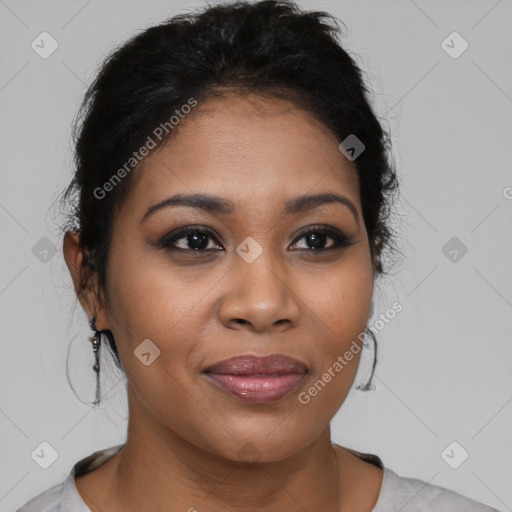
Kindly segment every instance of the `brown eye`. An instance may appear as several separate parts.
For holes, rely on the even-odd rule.
[[[211,230],[207,228],[189,227],[181,228],[166,235],[159,241],[159,246],[168,250],[177,251],[209,252],[216,249],[217,245],[210,246],[213,240],[218,241]],[[175,244],[179,241],[179,245]]]
[[[347,247],[353,244],[347,236],[337,230],[331,228],[325,229],[317,228],[313,228],[302,233],[296,240],[299,240],[305,239],[305,247],[299,248],[299,250],[307,250],[311,252],[323,252],[339,248]],[[335,241],[328,247],[324,247],[328,239]],[[297,241],[296,242],[292,245],[297,245]]]

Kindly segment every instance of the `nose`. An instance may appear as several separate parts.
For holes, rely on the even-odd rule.
[[[237,255],[234,258],[233,266],[228,278],[226,290],[220,301],[218,312],[221,321],[226,328],[237,329],[244,329],[260,333],[281,332],[297,325],[300,311],[299,305],[300,301],[295,292],[290,272],[278,257],[264,250],[257,259],[249,263]]]

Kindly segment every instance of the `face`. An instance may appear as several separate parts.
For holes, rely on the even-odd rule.
[[[373,291],[374,274],[359,196],[359,186],[355,168],[339,150],[337,137],[313,116],[282,100],[228,95],[201,103],[184,119],[169,143],[147,156],[134,184],[115,219],[107,274],[108,300],[99,328],[112,330],[129,383],[130,422],[141,421],[173,434],[206,451],[237,461],[244,449],[254,449],[261,461],[282,460],[319,437],[346,398],[354,379],[360,357],[358,336],[366,328]],[[300,362],[308,371],[293,375],[267,376],[255,384],[257,376],[215,378],[203,370],[221,361],[241,355],[264,356],[282,354]],[[227,203],[232,207],[205,208],[175,203],[147,210],[174,195],[202,194]],[[338,194],[343,200],[300,204],[290,207],[296,199],[319,194]],[[351,350],[352,360],[342,357]],[[233,393],[221,385],[232,385]]]

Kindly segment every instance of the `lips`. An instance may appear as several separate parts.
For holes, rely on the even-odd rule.
[[[247,375],[262,374],[267,375],[276,374],[280,375],[294,373],[302,373],[308,370],[305,363],[287,356],[278,354],[273,354],[268,356],[263,356],[244,355],[235,357],[216,363],[205,370],[208,373],[219,373],[237,375]]]
[[[308,371],[307,365],[301,361],[281,354],[274,354],[265,357],[249,355],[238,356],[217,363],[207,368],[203,372],[209,381],[241,400],[254,403],[265,403],[278,400],[290,393],[299,386]]]

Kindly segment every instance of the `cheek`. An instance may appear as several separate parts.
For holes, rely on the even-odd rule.
[[[112,251],[112,267],[108,278],[109,294],[109,320],[123,366],[130,384],[138,394],[146,395],[145,400],[153,396],[160,401],[164,408],[168,400],[179,405],[184,397],[175,391],[180,387],[174,382],[183,380],[181,373],[186,366],[187,353],[192,345],[185,341],[191,338],[179,333],[190,324],[182,321],[191,308],[189,296],[171,269],[166,270],[154,265],[146,264],[143,259],[133,254],[129,256],[121,255],[122,251]]]
[[[333,325],[332,329],[336,334],[349,333],[354,337],[354,331],[357,331],[356,336],[365,329],[368,320],[373,292],[373,280],[371,275],[365,272],[358,272],[355,268],[339,275],[338,279],[332,284],[331,296],[332,302],[332,309],[336,311],[333,315]]]
[[[310,408],[325,408],[327,413],[337,410],[349,392],[358,369],[361,353],[363,334],[368,322],[373,292],[373,277],[363,259],[351,265],[340,265],[338,269],[321,275],[317,274],[302,280],[300,293],[304,300],[303,314],[310,317],[310,324],[315,327],[315,347],[311,354],[313,362],[310,383],[316,387],[306,394],[316,403]]]
[[[217,273],[207,272],[203,269],[190,267],[185,270],[162,257],[156,258],[150,254],[139,256],[133,254],[129,256],[123,255],[116,259],[116,253],[112,252],[112,261],[116,262],[112,267],[108,283],[111,299],[111,310],[114,323],[118,324],[121,331],[120,336],[132,345],[147,338],[160,340],[163,348],[171,344],[177,332],[192,330],[196,333],[202,324],[197,323],[196,315],[200,314],[201,306],[209,292],[214,288],[221,276]],[[192,344],[193,339],[185,336],[185,340],[190,339]]]
[[[311,311],[312,320],[317,322],[325,335],[331,341],[330,345],[337,346],[341,349],[344,343],[357,336],[365,329],[369,316],[373,291],[373,278],[370,265],[364,258],[353,258],[349,261],[341,262],[335,267],[314,272],[304,273],[297,280],[298,285],[297,292],[304,305],[304,313]]]
[[[182,279],[175,269],[145,264],[140,260],[125,259],[111,274],[110,283],[111,308],[109,312],[120,357],[129,382],[130,392],[138,397],[131,403],[138,407],[145,406],[133,416],[143,416],[149,411],[162,422],[185,437],[192,422],[191,417],[201,417],[200,400],[195,395],[191,366],[198,365],[194,355],[197,351],[197,336],[201,323],[200,316],[203,310],[200,301],[207,291],[208,282],[199,282],[195,287]]]
[[[212,299],[225,271],[207,271],[199,266],[185,269],[170,264],[165,258],[156,258],[146,255],[140,256],[133,254],[128,257],[124,255],[116,260],[114,251],[112,261],[116,261],[109,276],[109,286],[111,301],[109,312],[113,331],[121,359],[129,379],[133,379],[133,385],[163,399],[168,403],[179,404],[185,394],[177,392],[183,386],[191,388],[191,377],[200,364],[201,346],[196,341],[202,337],[203,331],[212,325]],[[150,366],[144,366],[138,357],[144,340],[150,351],[159,355]],[[117,255],[121,255],[122,251],[117,250]]]

